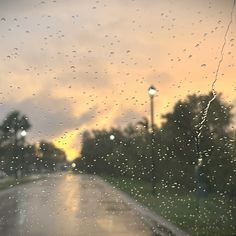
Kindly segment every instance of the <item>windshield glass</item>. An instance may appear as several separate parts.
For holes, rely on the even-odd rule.
[[[160,0],[156,1],[138,0],[20,0],[0,0],[0,216],[0,235],[87,235],[235,235],[236,229],[236,68],[236,0]]]

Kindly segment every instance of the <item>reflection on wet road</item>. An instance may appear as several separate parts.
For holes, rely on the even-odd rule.
[[[87,236],[91,235],[102,236],[110,235],[119,236],[119,235],[140,236],[152,235],[151,231],[132,210],[127,205],[120,197],[117,193],[112,191],[112,189],[99,179],[89,176],[63,175],[49,178],[45,180],[20,186],[20,187],[6,191],[0,193],[0,235],[9,236],[23,236],[30,235],[35,236],[58,235],[73,236]]]

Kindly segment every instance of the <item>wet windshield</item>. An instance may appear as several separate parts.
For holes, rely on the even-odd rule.
[[[95,235],[215,235],[236,235],[236,91],[236,0],[179,0],[149,0],[30,0],[0,0],[0,216],[0,235],[9,236],[27,235],[31,236],[44,235],[82,236]]]

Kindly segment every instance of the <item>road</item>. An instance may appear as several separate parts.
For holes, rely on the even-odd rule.
[[[0,193],[0,235],[5,236],[76,236],[105,236],[109,235],[116,236],[124,235],[147,236],[153,235],[152,231],[145,224],[120,196],[116,191],[112,191],[112,188],[100,179],[91,176],[63,174],[16,187]]]

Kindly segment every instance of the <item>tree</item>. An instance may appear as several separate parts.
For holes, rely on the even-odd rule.
[[[17,171],[21,169],[20,167],[22,164],[23,158],[22,160],[21,152],[22,148],[24,148],[25,142],[25,132],[29,130],[31,126],[26,116],[21,114],[19,111],[14,111],[7,115],[7,116],[0,127],[1,135],[1,147],[5,157],[3,161],[4,161],[5,166],[6,170],[9,174],[14,174],[16,178],[17,176]]]
[[[167,114],[163,117],[167,120],[163,125],[163,134],[162,138],[168,147],[167,156],[171,158],[168,172],[171,177],[172,182],[176,181],[188,188],[194,188],[195,185],[194,170],[200,156],[203,158],[203,174],[209,191],[222,191],[225,187],[227,182],[227,178],[222,177],[231,167],[229,152],[229,135],[228,128],[232,122],[231,106],[223,102],[220,95],[213,101],[208,111],[206,119],[201,128],[200,127],[204,111],[210,98],[210,95],[192,95],[187,97],[184,101],[178,101],[174,107],[173,112]],[[200,130],[199,140],[197,139]],[[225,168],[221,168],[222,164]],[[199,147],[197,144],[199,141]]]
[[[41,141],[40,143],[38,153],[39,151],[39,159],[41,160],[43,168],[49,170],[49,171],[53,171],[57,170],[57,164],[62,163],[64,163],[66,159],[66,155],[65,155],[64,151],[63,151],[55,146],[54,144],[46,141]]]
[[[34,144],[30,145],[26,145],[21,151],[22,151],[22,158],[23,160],[21,166],[20,166],[24,175],[27,175],[33,172],[37,172],[39,169],[39,167],[38,158],[37,153],[38,155],[37,146]]]
[[[164,186],[169,185],[178,185],[178,187],[187,190],[196,190],[196,178],[195,171],[198,159],[202,158],[201,175],[201,180],[207,188],[208,191],[234,193],[236,181],[236,163],[235,156],[236,144],[231,140],[233,135],[229,130],[232,119],[231,106],[223,101],[220,95],[213,101],[208,111],[206,119],[202,122],[203,114],[211,95],[190,95],[186,99],[178,101],[174,106],[173,111],[164,115],[165,121],[160,128],[154,126],[154,156],[156,164],[156,171],[157,181]],[[132,178],[141,179],[150,181],[151,172],[150,133],[148,130],[149,124],[147,117],[135,124],[128,124],[124,129],[94,130],[83,134],[82,158],[78,162],[81,167],[88,172],[96,174],[120,175]],[[110,134],[115,136],[115,140],[110,140]]]

